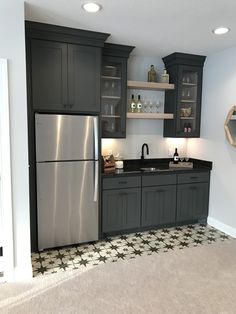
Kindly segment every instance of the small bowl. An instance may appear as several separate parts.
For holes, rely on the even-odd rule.
[[[180,116],[183,117],[190,117],[192,113],[192,108],[190,107],[188,108],[181,108],[180,111]]]

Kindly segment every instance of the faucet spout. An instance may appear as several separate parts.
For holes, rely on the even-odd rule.
[[[144,143],[142,146],[141,153],[141,159],[143,162],[144,158],[144,149],[146,146],[146,154],[149,155],[149,149],[148,144]]]

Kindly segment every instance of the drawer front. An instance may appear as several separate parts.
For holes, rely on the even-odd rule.
[[[186,183],[205,182],[209,182],[210,177],[210,173],[208,172],[201,172],[197,173],[198,172],[194,173],[190,173],[180,174],[178,176],[178,182],[179,184]]]
[[[142,185],[143,186],[150,186],[163,185],[176,184],[177,180],[176,175],[171,174],[167,174],[165,175],[149,175],[143,176]]]
[[[127,177],[123,176],[125,177],[111,178],[103,178],[103,189],[106,190],[111,189],[115,189],[135,187],[140,187],[141,185],[141,176],[137,176]]]

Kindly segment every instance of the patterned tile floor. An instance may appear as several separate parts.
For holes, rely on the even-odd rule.
[[[89,266],[93,266],[109,262],[115,262],[121,259],[131,259],[143,255],[149,255],[161,252],[166,252],[177,249],[182,249],[190,247],[195,247],[201,245],[214,243],[218,241],[224,241],[232,238],[210,226],[206,226],[201,224],[195,224],[193,225],[187,225],[179,227],[167,228],[161,229],[106,238],[105,240],[92,244],[80,245],[51,250],[46,250],[42,252],[32,254],[32,259],[33,273],[34,277],[39,276],[66,271],[67,270],[83,268]]]

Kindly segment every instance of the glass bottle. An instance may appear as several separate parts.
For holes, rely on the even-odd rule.
[[[168,74],[166,69],[164,69],[162,74],[161,77],[161,82],[164,83],[169,83],[169,74]]]
[[[142,111],[142,104],[140,95],[138,95],[138,100],[136,105],[137,111],[139,113],[143,112]]]
[[[177,150],[177,148],[175,148],[175,152],[173,156],[173,163],[176,164],[177,164],[179,160],[179,156]]]
[[[150,69],[148,72],[148,82],[157,82],[157,73],[154,68],[154,65],[152,65],[151,64]]]
[[[134,97],[134,95],[132,94],[129,108],[129,112],[134,113],[136,108],[136,103]]]

